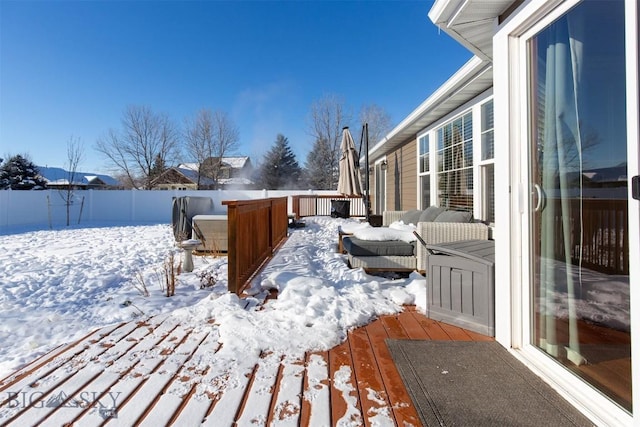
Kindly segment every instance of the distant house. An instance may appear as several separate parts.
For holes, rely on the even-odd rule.
[[[244,156],[236,157],[212,157],[203,162],[203,167],[199,168],[199,163],[184,163],[168,169],[153,181],[153,188],[160,189],[252,189],[254,184],[251,178],[253,167],[249,157]]]
[[[76,189],[116,189],[121,187],[120,182],[114,178],[108,175],[84,172],[75,172],[71,185]],[[54,167],[47,167],[37,166],[41,176],[45,179],[47,188],[67,188],[69,184],[70,172],[62,168]]]

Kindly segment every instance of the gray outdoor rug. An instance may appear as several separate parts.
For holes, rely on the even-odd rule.
[[[395,340],[387,339],[387,345],[424,426],[593,426],[591,422],[563,399],[551,388],[496,342],[461,342],[439,341]]]

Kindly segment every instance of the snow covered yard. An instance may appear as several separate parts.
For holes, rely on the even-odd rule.
[[[25,232],[0,236],[0,365],[0,379],[27,362],[59,345],[78,339],[98,327],[134,319],[144,319],[160,313],[170,314],[186,327],[201,327],[203,319],[215,318],[219,327],[219,341],[227,353],[258,354],[264,351],[276,351],[300,357],[305,351],[326,350],[340,343],[350,329],[367,323],[377,316],[400,311],[402,305],[425,301],[425,279],[417,274],[405,279],[390,280],[349,269],[343,256],[335,252],[338,225],[354,220],[314,217],[306,219],[307,227],[293,231],[287,242],[252,283],[250,305],[227,292],[227,257],[196,256],[194,272],[179,274],[174,297],[165,297],[162,270],[172,253],[180,260],[180,250],[175,246],[170,225],[118,226]],[[258,308],[269,287],[279,289],[279,298],[264,309]]]

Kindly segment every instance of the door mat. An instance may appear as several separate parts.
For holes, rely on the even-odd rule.
[[[496,342],[471,342],[396,340],[387,339],[387,344],[397,368],[412,399],[424,426],[574,426],[593,426],[594,424],[567,402],[554,390]]]

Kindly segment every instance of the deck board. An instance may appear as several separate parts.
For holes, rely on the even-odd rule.
[[[381,318],[381,322],[387,331],[389,335],[397,339],[410,339],[409,335],[405,329],[401,324],[399,317],[396,314],[391,316],[385,316]]]
[[[233,366],[213,362],[220,349],[214,325],[193,330],[183,327],[176,318],[167,315],[102,328],[65,347],[60,347],[0,381],[0,390],[5,400],[0,403],[0,425],[31,425],[35,424],[96,426],[105,425],[189,425],[242,426],[265,425],[287,426],[312,425],[337,425],[346,421],[366,426],[383,425],[420,426],[419,418],[386,346],[386,339],[455,340],[493,340],[483,335],[429,319],[410,306],[402,312],[382,317],[351,331],[344,342],[326,352],[309,352],[300,360],[281,354],[263,353],[258,363],[239,361]],[[23,405],[6,397],[8,392],[40,392],[39,400]],[[43,408],[45,401],[57,396],[62,404]],[[89,389],[91,399],[82,399]],[[117,404],[114,413],[111,401]]]
[[[308,354],[306,365],[305,385],[303,395],[303,400],[301,421],[301,425],[330,425],[332,418],[332,409],[330,399],[330,393],[329,364],[328,362],[329,356],[328,352],[316,352]]]
[[[279,368],[279,364],[280,355],[270,354],[263,355],[253,375],[251,383],[245,395],[246,399],[243,405],[237,422],[238,426],[265,425],[270,412],[273,393]]]
[[[358,328],[349,335],[349,341],[352,346],[352,355],[356,378],[365,426],[371,426],[370,418],[376,419],[380,418],[385,419],[390,418],[391,406],[383,382],[379,366],[377,363],[366,328]],[[386,424],[384,421],[376,425]]]
[[[334,426],[340,420],[346,417],[350,418],[352,413],[360,413],[360,402],[356,387],[347,390],[344,386],[346,384],[355,384],[355,372],[353,366],[351,346],[348,340],[330,350],[329,355],[329,368],[332,373],[329,377],[331,380],[330,397],[331,407],[331,419]],[[345,381],[344,384],[341,381]]]
[[[428,318],[424,316],[414,316],[419,323],[424,329],[428,336],[428,339],[435,340],[443,340],[447,341],[452,340],[450,336],[445,332],[440,323],[434,320]]]
[[[285,361],[280,367],[280,371],[277,375],[273,402],[268,415],[267,425],[272,425],[276,422],[283,427],[296,427],[300,425],[301,407],[301,398],[303,391],[304,361],[299,359],[292,361]]]
[[[244,374],[239,376],[240,382],[233,387],[228,385],[228,372],[218,372],[213,381],[217,385],[216,389],[221,389],[214,394],[211,409],[203,423],[206,426],[219,426],[232,425],[239,415],[246,393],[255,374],[256,366],[238,365],[234,369]]]
[[[409,425],[420,425],[419,418],[416,410],[412,404],[411,399],[402,381],[385,342],[386,338],[395,338],[388,335],[381,322],[374,322],[366,327],[367,332],[370,338],[371,344],[384,384],[385,389],[388,394],[396,424],[400,426]],[[427,334],[423,332],[424,337]]]
[[[415,317],[413,312],[406,310],[398,314],[397,318],[403,329],[406,333],[406,336],[410,339],[425,340],[429,338],[429,336],[425,330]],[[394,336],[393,338],[402,338]]]

